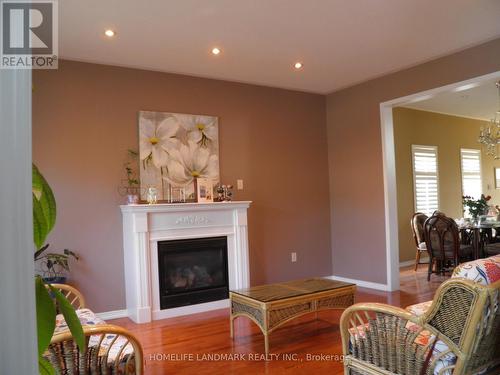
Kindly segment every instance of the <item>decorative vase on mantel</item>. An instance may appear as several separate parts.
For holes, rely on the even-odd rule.
[[[139,196],[136,194],[127,194],[127,204],[138,204],[139,202]]]

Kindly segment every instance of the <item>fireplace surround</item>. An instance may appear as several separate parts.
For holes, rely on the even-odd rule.
[[[223,308],[230,306],[227,298],[201,302],[189,305],[167,306],[161,304],[160,281],[160,271],[158,251],[162,243],[171,241],[216,238],[225,238],[227,245],[227,282],[229,290],[250,287],[249,275],[247,211],[251,203],[250,201],[236,201],[232,202],[192,203],[141,205],[121,205],[123,224],[124,267],[127,314],[135,323],[145,323],[154,320]]]

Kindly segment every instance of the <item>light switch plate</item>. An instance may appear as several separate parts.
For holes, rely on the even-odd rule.
[[[237,182],[237,190],[243,190],[243,181],[242,179],[238,179]]]

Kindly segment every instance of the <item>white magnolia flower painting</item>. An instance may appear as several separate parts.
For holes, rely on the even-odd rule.
[[[172,113],[139,111],[139,138],[140,172],[141,186],[145,188],[153,186],[157,188],[159,193],[158,200],[168,200],[170,187],[185,187],[187,198],[195,193],[193,181],[197,177],[210,179],[215,184],[219,181],[218,130],[218,117]],[[145,199],[144,191],[141,199]]]

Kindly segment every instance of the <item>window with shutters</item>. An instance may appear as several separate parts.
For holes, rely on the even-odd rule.
[[[412,157],[414,188],[414,196],[415,212],[420,212],[430,216],[433,212],[439,208],[439,196],[438,189],[439,185],[438,166],[438,153],[437,146],[412,145]]]
[[[475,199],[480,199],[482,192],[481,160],[481,151],[477,149],[465,149],[461,149],[460,148],[462,181],[462,195],[471,197]]]

